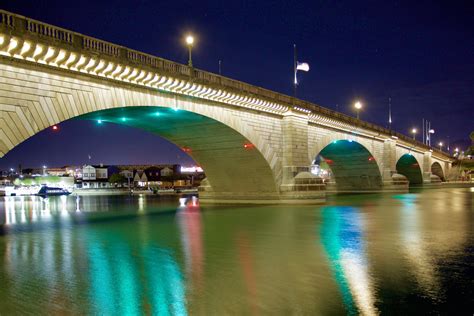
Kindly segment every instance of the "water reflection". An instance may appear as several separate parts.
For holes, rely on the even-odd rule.
[[[102,205],[102,201],[87,198],[63,197],[44,199],[37,197],[9,197],[4,199],[3,226],[6,238],[1,240],[0,247],[4,265],[0,270],[0,280],[11,280],[10,284],[0,295],[1,308],[0,314],[31,313],[36,310],[54,314],[138,315],[145,311],[155,315],[187,315],[185,300],[185,282],[179,265],[171,248],[162,245],[149,227],[150,217],[137,225],[124,220],[116,223],[117,215],[113,212],[107,213],[99,225],[79,225],[84,214],[93,212],[80,210],[82,204],[87,206]],[[192,214],[183,214],[185,228],[190,235],[183,238],[190,246],[192,265],[196,278],[202,278],[202,248],[200,234],[199,211]],[[24,307],[9,303],[18,301],[22,296],[39,304],[25,304]],[[146,204],[138,199],[138,214],[143,213],[140,207]],[[171,239],[178,237],[176,232],[169,235]],[[143,236],[141,242],[137,242],[136,235]],[[128,225],[133,225],[134,230],[130,231]],[[142,215],[134,217],[138,222]],[[73,302],[74,298],[78,298],[78,302]],[[153,208],[148,210],[153,215]],[[110,227],[105,230],[103,225]]]
[[[177,218],[180,232],[183,251],[185,259],[186,273],[191,282],[188,286],[198,293],[203,285],[204,253],[204,247],[202,237],[202,233],[201,212],[199,206],[187,206],[189,207],[180,208],[180,210],[177,214]]]
[[[420,224],[421,211],[418,207],[417,195],[413,194],[403,194],[395,197],[403,204],[400,213],[401,218],[400,223],[401,241],[404,256],[409,262],[413,276],[426,294],[434,298],[437,296],[436,289],[440,287],[437,284],[436,272],[432,260],[429,256],[426,248],[426,244],[423,238],[423,233],[424,229]]]
[[[349,207],[322,207],[322,226],[320,229],[322,243],[341,293],[343,301],[349,314],[356,314],[361,313],[367,315],[373,315],[378,314],[375,304],[375,295],[368,264],[364,242],[364,218],[357,208]]]
[[[201,207],[191,202],[179,208],[179,201],[147,196],[98,197],[92,196],[41,199],[37,197],[0,198],[0,315],[47,314],[87,314],[110,315],[132,314],[187,315],[246,315],[259,314],[272,315],[407,314],[430,311],[436,314],[446,314],[474,297],[472,284],[474,231],[472,205],[473,193],[468,190],[441,190],[415,194],[336,197],[331,206],[315,206]],[[318,241],[315,245],[315,229]]]

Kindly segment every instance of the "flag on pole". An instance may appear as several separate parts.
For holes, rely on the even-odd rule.
[[[303,71],[308,72],[310,68],[309,69],[309,65],[308,63],[304,63],[303,61],[303,63],[297,62],[297,65],[296,70],[300,70]]]

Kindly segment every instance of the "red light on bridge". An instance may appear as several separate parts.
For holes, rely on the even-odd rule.
[[[60,128],[56,125],[53,125],[52,128],[55,132],[56,131]]]
[[[373,162],[371,161],[375,161],[375,158],[372,156],[371,155],[368,159],[368,161]]]
[[[325,162],[329,165],[333,164],[335,162],[333,160],[329,159],[325,159]]]
[[[181,149],[186,153],[191,153],[192,152],[191,148],[187,147],[182,147]]]
[[[251,143],[245,143],[243,146],[244,148],[249,150],[250,149],[256,148],[254,147],[256,146]]]

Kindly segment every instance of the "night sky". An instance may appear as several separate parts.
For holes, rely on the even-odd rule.
[[[446,1],[442,4],[426,1],[301,1],[243,2],[165,1],[37,1],[3,0],[1,7],[6,10],[178,62],[187,63],[187,50],[183,42],[185,34],[189,31],[195,35],[196,43],[193,52],[194,67],[213,72],[218,72],[218,59],[222,60],[222,75],[287,94],[292,94],[293,43],[297,44],[299,61],[309,63],[311,70],[299,76],[298,97],[354,116],[351,106],[356,98],[364,103],[362,119],[387,127],[388,117],[388,97],[392,98],[393,129],[406,134],[413,127],[421,128],[422,118],[430,120],[435,131],[434,142],[451,142],[452,148],[461,141],[467,142],[469,133],[474,129],[474,3],[469,1]],[[0,168],[16,167],[20,162],[24,166],[79,164],[87,163],[90,154],[92,163],[154,163],[175,162],[191,164],[190,158],[173,145],[156,136],[122,126],[109,124],[97,128],[92,121],[71,121],[60,124],[60,132],[44,131],[18,146],[0,160]]]

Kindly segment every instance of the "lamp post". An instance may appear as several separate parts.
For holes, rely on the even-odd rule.
[[[192,60],[192,49],[194,42],[194,37],[192,35],[188,35],[186,38],[186,43],[188,47],[189,53],[188,65],[189,67],[193,67]]]
[[[417,134],[417,129],[416,128],[412,128],[411,132],[413,135],[413,140],[415,140],[416,132]]]
[[[442,142],[438,142],[440,143],[438,144],[440,148],[440,152],[442,149],[443,143]]]
[[[354,106],[356,110],[357,115],[357,119],[359,119],[359,113],[362,107],[362,103],[360,101],[356,101],[358,102],[355,102]]]

